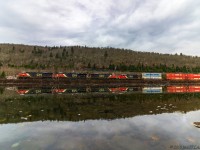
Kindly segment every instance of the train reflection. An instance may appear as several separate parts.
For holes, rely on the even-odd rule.
[[[190,86],[168,86],[167,88],[167,92],[170,93],[193,93],[200,92],[200,86],[192,85],[188,85]]]
[[[21,95],[38,94],[58,94],[77,93],[117,93],[121,94],[126,93],[142,93],[147,94],[166,93],[196,93],[200,92],[200,86],[194,85],[171,85],[169,86],[133,86],[125,87],[127,86],[117,87],[112,86],[108,87],[100,87],[96,86],[92,87],[18,87],[16,88],[16,92]]]

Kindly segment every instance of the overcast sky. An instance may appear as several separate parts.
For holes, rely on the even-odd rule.
[[[200,56],[200,0],[0,0],[0,43],[15,43],[45,45],[78,45],[97,46],[104,47],[109,46],[114,47],[125,48],[142,51],[153,51],[163,53],[180,53]]]

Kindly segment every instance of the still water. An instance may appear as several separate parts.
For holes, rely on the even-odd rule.
[[[200,92],[188,91],[189,87],[186,87],[187,90],[181,91],[182,87],[177,86],[177,90],[169,92],[168,87],[105,87],[95,88],[94,93],[92,88],[74,88],[40,88],[14,87],[0,88],[0,149],[5,150],[80,150],[86,150],[90,149],[95,150],[121,150],[168,149],[200,149],[200,128],[194,127],[193,122],[200,122]]]

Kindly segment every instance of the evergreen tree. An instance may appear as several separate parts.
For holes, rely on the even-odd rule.
[[[105,60],[108,56],[108,55],[107,51],[105,51],[104,56]]]
[[[71,48],[71,53],[72,57],[74,53],[74,48],[72,46]]]
[[[59,53],[56,53],[56,56],[54,57],[59,58]]]
[[[89,61],[88,66],[88,68],[91,68],[91,65]]]
[[[3,71],[1,74],[1,78],[5,78],[6,76],[5,72]]]
[[[53,57],[53,53],[51,51],[50,56],[51,57]]]
[[[96,68],[96,64],[94,62],[92,69],[95,70]]]

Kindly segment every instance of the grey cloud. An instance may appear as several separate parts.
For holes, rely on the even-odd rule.
[[[192,55],[200,55],[198,51],[200,47],[199,41],[200,37],[200,12],[198,7],[200,2],[195,0],[176,0],[172,1],[164,0],[159,1],[153,0],[129,0],[125,1],[121,0],[110,0],[106,1],[98,0],[91,2],[91,0],[58,0],[60,1],[46,0],[37,1],[31,0],[16,0],[14,1],[8,0],[0,3],[2,7],[0,11],[0,42],[5,42],[46,45],[78,45],[76,44],[92,46],[110,46],[145,51],[154,51],[164,53],[181,53]]]

